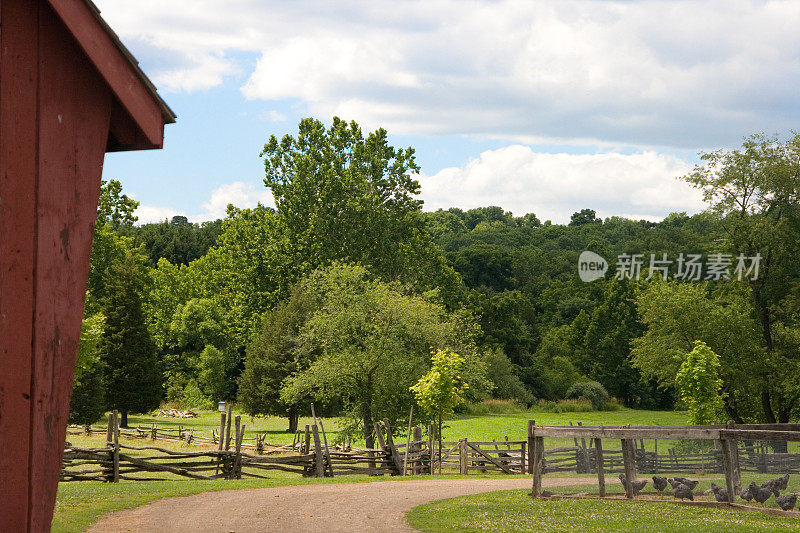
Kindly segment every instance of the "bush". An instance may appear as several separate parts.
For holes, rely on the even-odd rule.
[[[456,409],[457,412],[469,415],[475,415],[479,416],[491,414],[510,414],[527,412],[526,402],[514,399],[508,399],[504,400],[498,399],[491,399],[478,403],[464,404]]]
[[[605,410],[609,399],[609,395],[605,388],[600,383],[593,381],[574,383],[566,393],[566,397],[573,399],[582,399],[587,400],[591,403],[595,410]]]
[[[181,403],[185,409],[195,409],[208,410],[213,409],[214,406],[212,400],[203,394],[196,380],[192,379],[188,383],[184,389]]]
[[[591,412],[595,410],[590,401],[583,399],[569,399],[556,402],[543,400],[537,403],[532,410],[537,412],[560,413]]]

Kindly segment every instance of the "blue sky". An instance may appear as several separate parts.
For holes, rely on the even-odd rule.
[[[697,162],[697,151],[736,147],[746,135],[761,131],[786,135],[800,123],[800,2],[686,1],[548,1],[300,2],[181,0],[98,1],[98,6],[178,116],[178,123],[167,127],[164,151],[108,154],[103,176],[117,178],[140,203],[140,222],[184,214],[197,221],[221,217],[228,202],[244,207],[271,202],[258,153],[270,134],[293,133],[301,117],[314,116],[328,123],[333,115],[358,122],[367,130],[385,126],[395,146],[414,146],[423,171],[419,177],[426,209],[499,205],[519,215],[529,212],[556,222],[568,221],[570,213],[589,206],[603,216],[617,215],[657,219],[673,211],[695,212],[703,208],[699,195],[677,179]]]

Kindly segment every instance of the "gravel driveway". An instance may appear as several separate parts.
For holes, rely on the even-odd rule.
[[[418,505],[437,500],[489,491],[530,488],[531,478],[392,480],[380,482],[352,483],[334,483],[209,492],[186,497],[165,498],[149,504],[103,517],[91,528],[90,532],[262,532],[321,531],[332,532],[389,531],[411,531],[404,518],[407,511]],[[592,478],[544,478],[543,486],[571,485],[597,481]]]

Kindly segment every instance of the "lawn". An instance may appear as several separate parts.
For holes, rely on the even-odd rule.
[[[652,502],[608,500],[557,500],[531,499],[526,490],[494,492],[439,501],[416,507],[407,515],[408,522],[414,527],[424,532],[521,532],[538,531],[561,532],[584,531],[627,531],[634,532],[649,531],[692,532],[771,532],[785,530],[797,530],[800,526],[799,519],[769,516],[762,513],[680,506],[665,502]],[[585,486],[565,488],[574,491],[586,490]]]
[[[511,406],[499,404],[499,408],[505,412],[476,415],[456,415],[446,420],[443,435],[445,440],[457,440],[464,437],[474,441],[499,440],[507,436],[512,440],[527,440],[527,420],[534,419],[538,424],[553,425],[565,425],[581,423],[585,425],[673,425],[686,423],[686,412],[666,411],[648,411],[623,408],[617,411],[558,413],[515,409]],[[199,418],[183,419],[142,415],[130,415],[128,421],[130,427],[149,428],[154,425],[159,428],[182,428],[193,431],[197,436],[210,437],[213,429],[219,432],[220,414],[215,411],[199,411]],[[243,423],[246,427],[245,438],[249,440],[260,434],[266,433],[266,442],[274,444],[290,444],[295,436],[286,431],[288,419],[276,417],[251,417],[234,411],[234,415],[241,414]],[[331,437],[345,422],[339,418],[325,418],[323,422],[326,431]],[[299,424],[300,428],[313,423],[312,417],[302,417]],[[71,436],[67,439],[76,444],[81,441],[79,436]],[[97,425],[104,425],[104,421],[99,421]]]

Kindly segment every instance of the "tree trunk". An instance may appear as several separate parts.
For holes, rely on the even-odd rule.
[[[127,428],[128,426],[128,421],[127,423],[128,415],[128,410],[126,409],[122,409],[122,416],[121,420],[120,427]]]
[[[724,409],[730,419],[735,423],[740,424],[744,423],[744,422],[734,404],[733,393],[726,390],[726,393],[724,397],[723,402]]]
[[[364,436],[366,448],[370,449],[374,449],[374,423],[371,411],[371,405],[365,402],[362,406],[362,420],[364,428]]]
[[[766,389],[762,389],[761,396],[762,410],[763,408],[766,423],[776,423],[777,421],[771,406],[770,395],[769,391],[765,388]]]
[[[363,432],[365,441],[365,445],[368,450],[374,449],[374,441],[375,437],[374,430],[374,425],[371,410],[371,405],[366,402],[362,404],[362,414]],[[374,459],[370,459],[368,463],[369,468],[375,469],[376,465]],[[374,457],[373,452],[368,452],[369,457]]]
[[[297,432],[299,420],[299,413],[296,407],[289,408],[288,416],[289,424],[288,432],[293,434]]]

